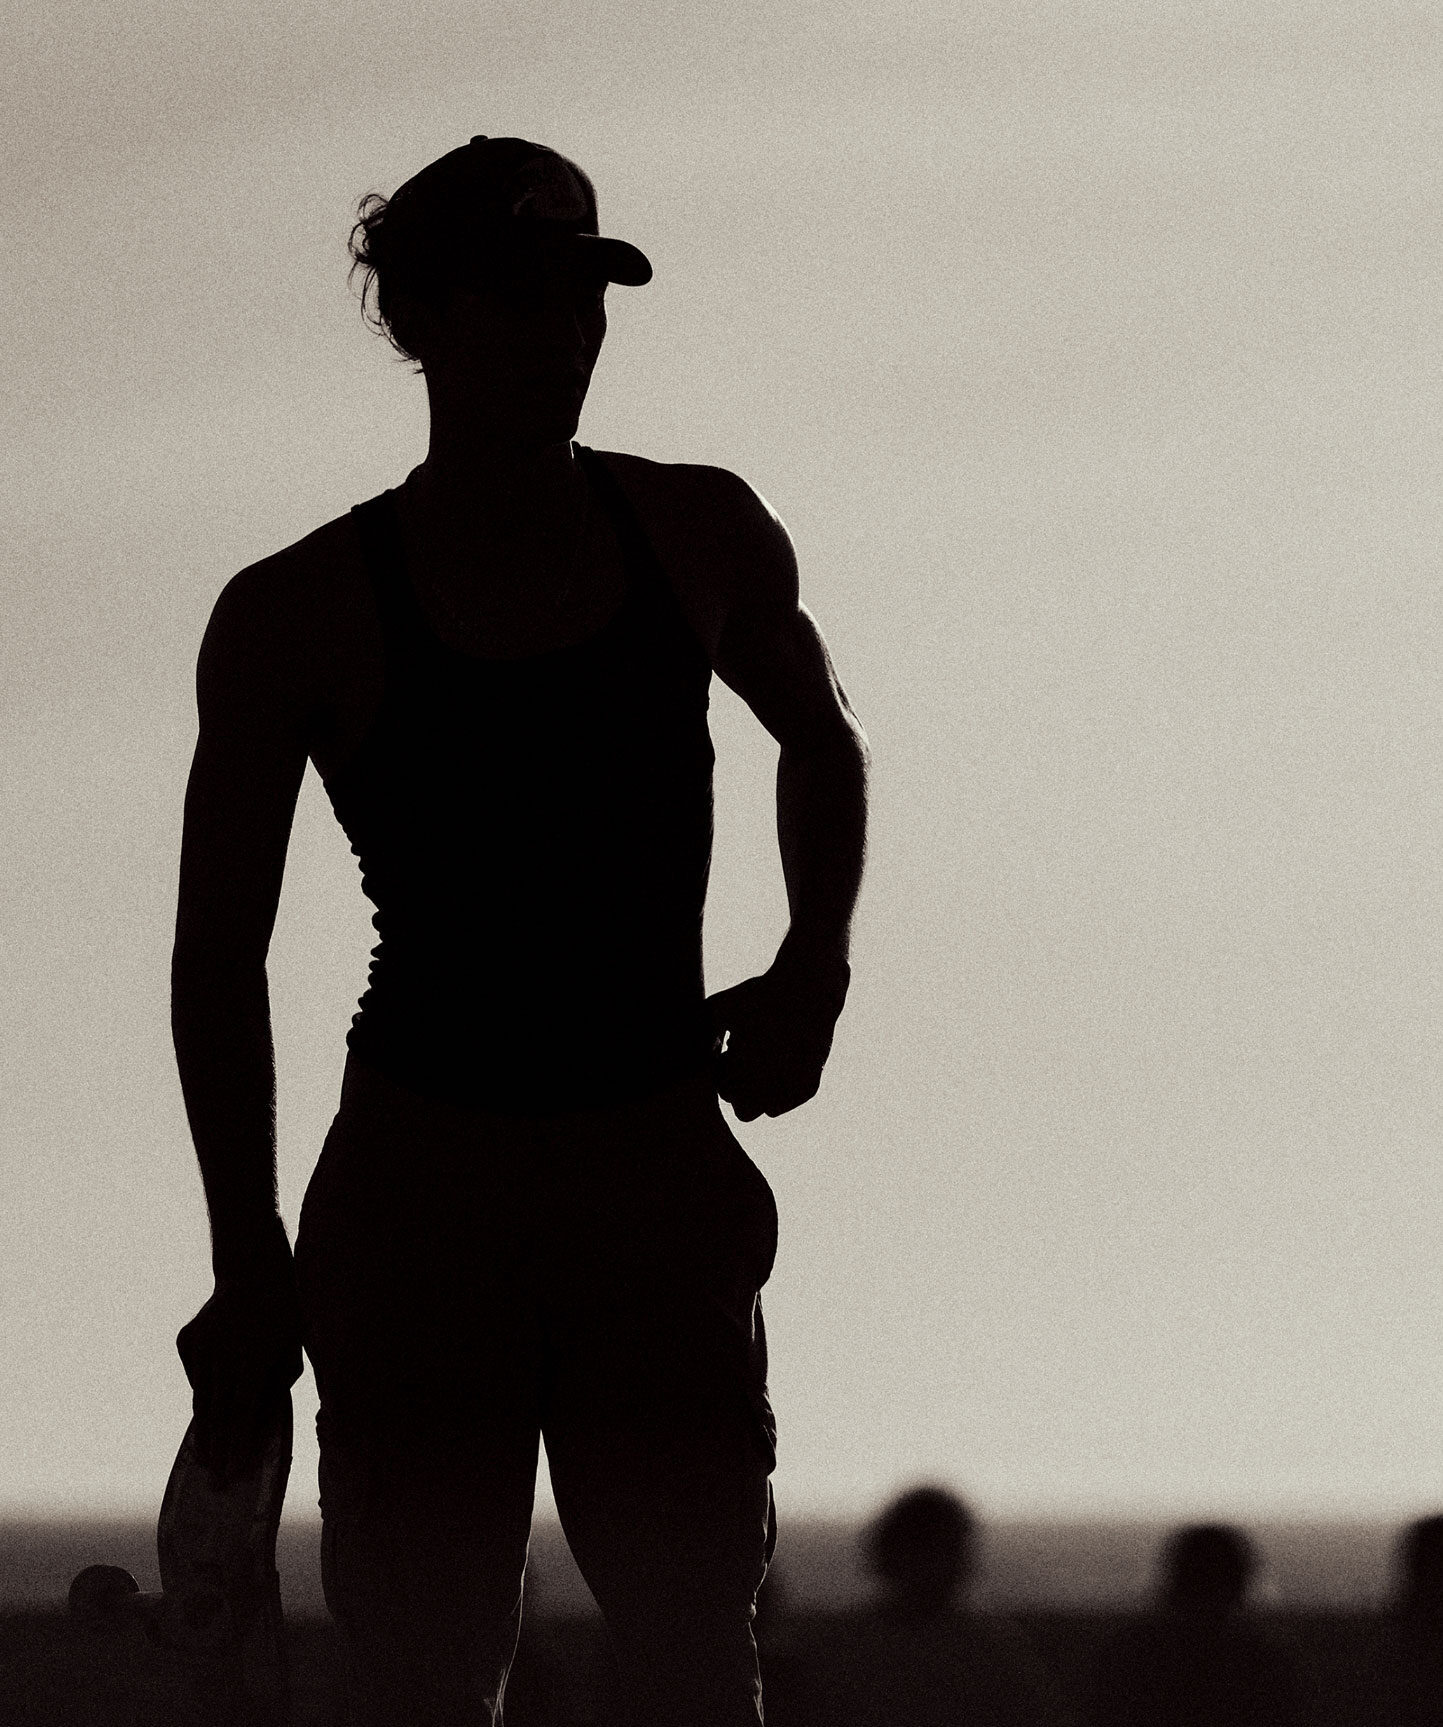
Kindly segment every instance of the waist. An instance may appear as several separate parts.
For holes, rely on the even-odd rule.
[[[619,992],[607,997],[553,1000],[482,990],[463,1000],[449,992],[406,989],[382,970],[360,1003],[348,1037],[348,1048],[359,1061],[419,1095],[512,1116],[543,1116],[615,1105],[641,1098],[710,1070],[713,1042],[699,974],[694,988],[637,1000]]]
[[[463,1133],[468,1143],[528,1143],[537,1131],[561,1141],[625,1139],[635,1130],[678,1123],[691,1127],[720,1115],[710,1061],[692,1067],[641,1095],[594,1102],[547,1112],[543,1129],[540,1117],[519,1118],[516,1112],[496,1108],[485,1099],[442,1096],[418,1089],[352,1050],[347,1055],[340,1101],[343,1109],[360,1111],[370,1118],[428,1122]]]

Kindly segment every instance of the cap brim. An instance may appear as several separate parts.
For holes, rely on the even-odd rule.
[[[645,285],[652,279],[653,269],[649,260],[636,246],[618,239],[582,233],[575,236],[575,242],[588,259],[595,259],[605,279],[618,285],[633,286]]]

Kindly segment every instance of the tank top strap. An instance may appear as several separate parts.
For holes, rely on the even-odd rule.
[[[387,652],[401,658],[408,657],[427,640],[427,632],[405,572],[401,526],[393,490],[389,489],[352,508],[365,566],[374,594]]]
[[[638,591],[674,604],[674,595],[651,540],[619,482],[605,460],[592,448],[577,444],[575,453],[617,535],[625,567],[631,582]]]

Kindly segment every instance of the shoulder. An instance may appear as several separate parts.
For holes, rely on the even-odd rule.
[[[731,470],[703,464],[663,463],[630,454],[598,450],[636,510],[683,602],[700,603],[720,623],[738,607],[795,610],[798,597],[797,563],[790,536],[775,508],[745,479]]]
[[[370,659],[378,655],[378,627],[355,526],[348,511],[296,542],[240,570],[221,588],[200,646],[195,676],[202,723],[256,725],[309,736],[317,714],[331,707],[360,655]]]
[[[299,699],[322,676],[360,610],[366,587],[358,537],[349,513],[322,525],[298,541],[242,569],[227,582],[215,601],[200,649],[198,676],[203,700],[207,690],[220,694],[243,684],[253,692]]]
[[[279,642],[322,613],[323,606],[362,574],[359,544],[349,512],[308,533],[304,538],[244,568],[226,582],[214,605],[207,634],[225,642]]]

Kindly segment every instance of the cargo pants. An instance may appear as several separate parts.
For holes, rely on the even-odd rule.
[[[752,1612],[776,1536],[769,1477],[776,1456],[759,1293],[775,1259],[777,1214],[769,1185],[732,1136],[704,1071],[644,1101],[546,1118],[507,1117],[418,1096],[351,1058],[337,1115],[306,1193],[295,1249],[306,1348],[318,1382],[324,1595],[341,1637],[348,1708],[355,1727],[448,1727],[500,1721],[506,1676],[516,1645],[539,1445],[544,1440],[559,1517],[571,1550],[610,1628],[631,1720],[639,1727],[756,1727],[762,1711]]]

